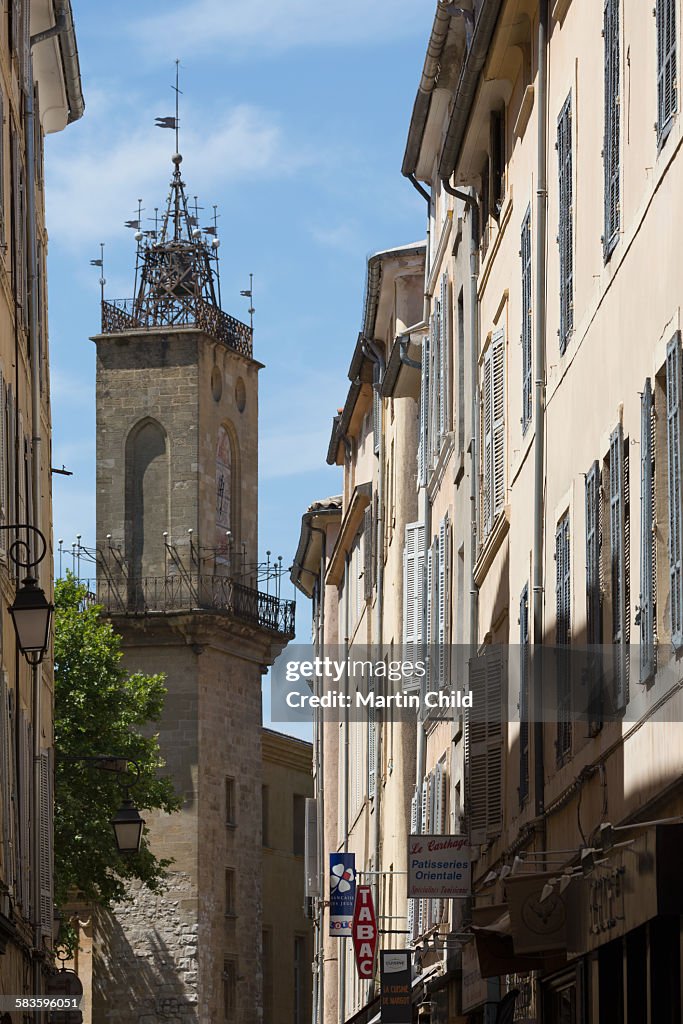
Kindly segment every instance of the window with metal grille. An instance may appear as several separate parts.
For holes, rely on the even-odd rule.
[[[503,510],[505,502],[505,343],[504,334],[501,330],[493,338],[485,356],[482,374],[482,484],[483,488],[482,503],[482,534],[484,538],[489,534],[498,515]]]
[[[519,703],[520,725],[519,756],[519,802],[522,807],[529,796],[529,694],[530,672],[528,585],[525,585],[520,598],[519,624],[520,628],[520,684]]]
[[[571,714],[570,665],[568,648],[570,641],[571,617],[571,575],[569,513],[566,513],[558,525],[556,532],[556,650],[557,676],[557,727],[556,754],[558,763],[562,763],[571,752],[572,734]]]
[[[521,335],[522,357],[522,429],[525,434],[531,420],[532,416],[532,327],[531,319],[532,307],[532,267],[531,244],[531,209],[529,206],[523,222],[521,233],[522,291],[522,328]]]
[[[677,45],[676,0],[656,0],[657,50],[657,80],[658,114],[657,126],[658,142],[662,142],[677,110]]]
[[[654,675],[656,664],[655,630],[656,626],[656,556],[654,510],[655,506],[655,482],[654,407],[651,380],[647,377],[641,399],[641,523],[640,550],[641,564],[638,621],[640,632],[640,682],[646,682]]]
[[[570,92],[561,111],[557,125],[557,142],[559,182],[559,226],[558,235],[560,274],[560,311],[559,342],[560,352],[564,353],[573,328],[573,163],[572,140],[572,97]]]
[[[683,512],[683,470],[681,464],[681,410],[682,390],[681,345],[680,332],[676,333],[667,346],[666,361],[667,422],[667,462],[669,513],[669,566],[670,584],[671,638],[673,646],[677,649],[683,645],[683,580],[682,561],[683,553],[681,516]]]
[[[614,696],[616,710],[622,710],[628,702],[628,652],[630,613],[630,603],[628,561],[628,534],[629,512],[627,445],[624,440],[622,424],[619,424],[612,433],[610,439],[609,474],[611,592],[612,602],[612,641],[615,646],[614,679]]]
[[[604,103],[605,101],[603,158],[604,164],[604,231],[603,240],[604,258],[608,259],[617,242],[620,224],[620,39],[619,0],[604,0]]]

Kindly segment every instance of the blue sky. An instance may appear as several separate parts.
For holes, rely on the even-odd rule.
[[[409,121],[435,5],[433,0],[349,0],[344,3],[296,0],[256,4],[251,0],[118,0],[117,5],[72,0],[86,103],[84,119],[46,140],[46,161],[54,466],[65,465],[75,475],[54,478],[55,539],[94,541],[95,477],[95,360],[89,336],[99,331],[99,272],[88,264],[105,241],[106,294],[112,299],[131,296],[135,242],[124,226],[142,197],[147,216],[164,203],[171,167],[173,133],[155,128],[154,117],[173,114],[174,60],[181,58],[183,175],[190,195],[198,194],[206,215],[219,203],[223,308],[247,321],[247,301],[238,295],[254,272],[255,356],[267,365],[260,378],[260,548],[291,563],[298,538],[301,514],[311,500],[339,491],[339,471],[324,464],[332,416],[346,398],[348,363],[361,322],[366,257],[372,252],[424,237],[425,203],[399,173]],[[310,609],[300,600],[298,620],[300,639],[308,640]]]

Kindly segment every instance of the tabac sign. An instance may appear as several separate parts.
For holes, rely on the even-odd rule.
[[[410,953],[406,950],[398,950],[394,951],[382,950],[380,954],[380,971],[381,1017],[382,1024],[412,1024],[412,991]]]
[[[363,979],[372,979],[374,972],[374,967],[377,944],[377,922],[371,888],[369,885],[361,885],[357,888],[352,927],[352,935],[356,965],[359,977]]]
[[[471,852],[466,838],[461,836],[425,835],[411,835],[409,839],[408,856],[408,898],[435,898],[439,899],[466,898],[471,895]]]
[[[347,937],[351,935],[351,926],[353,919],[356,891],[355,853],[331,853],[330,858],[329,889],[330,894],[329,905],[329,919],[330,935],[334,937]]]

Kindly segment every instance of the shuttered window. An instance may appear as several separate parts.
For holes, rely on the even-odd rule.
[[[573,164],[572,137],[572,98],[570,93],[558,118],[557,133],[558,170],[559,174],[559,228],[558,233],[560,276],[560,310],[559,343],[560,352],[564,353],[573,328]]]
[[[570,716],[571,712],[570,667],[568,650],[564,650],[570,643],[571,613],[571,576],[569,514],[567,513],[559,523],[556,532],[556,653],[557,675],[557,709],[558,721],[556,747],[557,762],[561,763],[571,751],[572,730]]]
[[[367,768],[368,774],[367,785],[368,797],[373,798],[376,793],[377,761],[377,732],[378,726],[376,709],[370,703],[367,710]],[[370,687],[370,693],[375,688]]]
[[[612,641],[615,646],[614,679],[615,706],[620,711],[628,703],[628,667],[627,646],[629,638],[628,622],[629,612],[629,585],[627,567],[627,542],[628,496],[623,428],[620,423],[612,433],[610,439],[610,465],[609,469],[610,491],[610,551],[612,606]]]
[[[408,925],[409,941],[414,941],[417,937],[417,932],[418,918],[416,905],[418,901],[412,897],[407,900],[408,906]],[[411,802],[411,810],[410,833],[414,835],[418,834],[418,824],[419,820],[418,813],[419,799],[418,790],[415,789]]]
[[[426,776],[422,783],[420,807],[420,834],[426,834],[428,830],[429,814],[429,780]],[[419,906],[418,911],[418,924],[417,922],[418,935],[425,934],[429,900],[421,899],[418,902]]]
[[[620,220],[620,41],[619,0],[604,0],[604,101],[605,105],[604,124],[604,147],[603,151],[604,171],[604,230],[603,243],[605,260],[609,257],[618,239]]]
[[[6,172],[5,169],[5,155],[6,151],[5,142],[4,113],[4,96],[0,89],[0,245],[4,245],[6,241],[5,191]],[[40,120],[36,117],[36,121]]]
[[[497,516],[504,508],[505,497],[505,335],[500,331],[494,336],[484,359],[482,395],[482,427],[483,447],[482,456],[483,494],[482,509],[484,538],[490,533]]]
[[[424,570],[425,552],[424,554],[425,536],[424,525],[420,523],[406,524],[405,535],[404,559],[403,616],[403,630],[404,660],[414,663],[418,657],[418,647],[422,641],[422,621]]]
[[[451,428],[450,360],[451,346],[450,341],[451,325],[448,276],[444,273],[441,278],[440,299],[440,328],[439,395],[439,447],[443,442]]]
[[[673,646],[678,649],[683,643],[683,589],[681,519],[683,508],[683,484],[681,460],[681,346],[680,335],[678,331],[667,346],[666,365],[667,412],[667,444],[669,515],[669,550],[671,637]]]
[[[438,591],[438,612],[437,629],[439,686],[443,688],[448,684],[447,674],[449,649],[448,644],[449,639],[448,630],[450,618],[450,528],[447,514],[440,524],[438,542],[438,572],[436,576],[436,584]]]
[[[32,909],[30,888],[31,868],[31,856],[30,841],[32,817],[32,803],[31,799],[32,781],[32,726],[26,714],[20,709],[17,718],[19,740],[18,777],[19,805],[18,809],[19,831],[19,901],[23,907],[24,916],[28,918]]]
[[[654,405],[650,378],[647,378],[641,398],[641,479],[640,592],[639,612],[640,642],[640,680],[645,683],[654,675],[656,663],[655,631],[656,617],[656,558],[654,513],[655,475],[654,432],[653,426]]]
[[[14,810],[12,805],[14,772],[13,735],[10,695],[7,684],[6,673],[0,669],[0,820],[2,824],[2,879],[13,894],[15,881],[14,850]]]
[[[51,937],[53,929],[54,906],[53,887],[53,772],[49,751],[41,751],[39,760],[40,782],[40,818],[39,822],[40,836],[40,922],[43,935]]]
[[[443,350],[442,325],[442,308],[440,299],[436,300],[432,322],[432,367],[430,381],[431,385],[429,399],[430,438],[429,447],[428,473],[438,456],[441,443],[442,415],[442,372]]]
[[[521,807],[526,801],[529,794],[529,696],[530,674],[529,621],[528,585],[525,585],[520,598],[519,624],[520,628],[520,684],[519,703],[520,725],[519,754],[519,802]]]
[[[375,546],[374,527],[372,505],[365,509],[364,518],[363,541],[364,564],[363,569],[364,595],[364,599],[369,600],[372,598],[373,586],[374,552]]]
[[[600,465],[596,459],[586,475],[585,486],[586,556],[586,594],[587,642],[588,646],[597,646],[602,644],[601,534],[602,528],[601,501]],[[591,734],[596,734],[602,726],[603,717],[602,700],[602,659],[596,651],[589,660],[588,683],[590,689],[588,699],[590,716],[589,727]]]
[[[656,0],[657,48],[657,76],[658,118],[657,122],[658,140],[661,141],[677,110],[677,45],[676,0]]]
[[[436,764],[430,777],[431,801],[431,815],[429,831],[431,835],[446,835],[447,787],[447,777],[444,765],[441,761]],[[441,899],[431,900],[430,915],[430,926],[441,922],[445,908],[445,900]]]
[[[531,209],[529,206],[523,222],[521,234],[522,288],[522,329],[521,336],[522,358],[522,432],[526,432],[532,417],[532,276],[531,237]]]
[[[420,401],[419,420],[418,473],[418,486],[426,486],[429,457],[429,408],[430,386],[431,330],[424,335],[422,343],[422,367]]]
[[[474,712],[468,718],[468,745],[469,751],[468,782],[470,842],[474,845],[483,843],[499,834],[502,827],[502,799],[503,745],[502,716],[506,665],[504,648],[497,645],[486,648],[483,654],[470,660],[470,688],[472,692]]]

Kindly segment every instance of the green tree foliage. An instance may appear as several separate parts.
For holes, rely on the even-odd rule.
[[[162,887],[170,861],[156,858],[144,833],[139,854],[119,856],[110,822],[122,801],[122,775],[87,764],[64,759],[118,754],[139,764],[140,775],[130,795],[144,818],[144,809],[159,809],[170,814],[181,806],[170,781],[158,772],[163,766],[157,737],[148,727],[160,719],[166,692],[163,675],[128,674],[121,665],[121,638],[101,616],[101,608],[89,603],[86,588],[70,576],[55,585],[55,740],[56,762],[55,808],[55,903],[62,908],[76,890],[83,899],[108,907],[125,899],[127,880],[138,880],[154,891]]]

